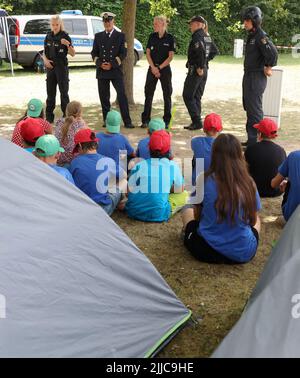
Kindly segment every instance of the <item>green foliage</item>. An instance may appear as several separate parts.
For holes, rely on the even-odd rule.
[[[249,4],[249,0],[138,0],[137,12],[136,37],[146,46],[149,35],[152,31],[153,15],[164,14],[170,19],[169,31],[176,37],[178,54],[186,54],[190,38],[187,22],[194,14],[201,14],[206,18],[209,24],[209,31],[219,48],[222,54],[231,54],[233,49],[233,42],[235,38],[245,37],[241,22],[241,10]],[[123,4],[123,0],[73,0],[44,0],[41,7],[41,0],[0,0],[0,8],[4,8],[15,14],[59,13],[64,9],[79,9],[88,15],[98,15],[105,10],[114,12],[117,16],[117,25],[121,24]],[[299,0],[256,0],[254,3],[261,8],[264,14],[264,28],[277,45],[291,45],[293,36],[300,33],[300,13]]]
[[[149,3],[150,7],[150,13],[152,16],[163,15],[170,19],[177,14],[177,9],[173,7],[172,6],[171,0],[141,0],[141,4],[148,3]]]

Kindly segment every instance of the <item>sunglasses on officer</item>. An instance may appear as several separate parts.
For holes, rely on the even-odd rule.
[[[103,22],[106,23],[110,22],[114,20],[114,17],[110,16],[106,17],[103,17]]]

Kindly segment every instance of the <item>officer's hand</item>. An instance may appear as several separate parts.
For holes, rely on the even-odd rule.
[[[270,77],[273,75],[272,67],[265,67],[264,70],[265,76]]]
[[[62,40],[61,38],[61,44],[64,45],[68,47],[70,46],[70,42],[67,40],[63,38]]]
[[[53,63],[52,65],[53,61],[51,60],[46,59],[44,63],[46,68],[49,69],[53,69]]]
[[[204,75],[204,70],[200,68],[198,68],[197,71],[198,76],[200,76],[200,77]]]
[[[158,74],[160,74],[159,68],[157,67],[152,67],[151,70],[152,74],[157,77]]]
[[[106,71],[108,71],[112,69],[112,67],[111,63],[103,63],[101,66],[102,69]]]

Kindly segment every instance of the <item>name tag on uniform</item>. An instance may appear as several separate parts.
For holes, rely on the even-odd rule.
[[[169,47],[170,45],[168,43],[164,43],[163,45]]]
[[[63,53],[64,51],[64,49],[60,49],[59,52],[59,53]]]
[[[250,42],[251,45],[255,45],[256,40],[255,39],[251,39]]]

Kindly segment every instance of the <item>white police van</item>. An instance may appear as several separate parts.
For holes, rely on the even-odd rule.
[[[41,54],[43,53],[45,36],[50,29],[50,23],[51,15],[25,15],[23,16],[12,16],[8,20],[10,37],[12,48],[13,61],[19,64],[25,68],[33,68],[38,71],[43,65]],[[95,34],[104,30],[102,18],[94,16],[84,16],[82,12],[78,10],[71,10],[69,11],[63,11],[60,15],[63,20],[66,32],[68,32],[72,40],[76,53],[75,57],[68,57],[69,61],[75,63],[92,62],[91,54]],[[142,44],[136,38],[134,42],[135,64],[142,58],[144,53]]]

